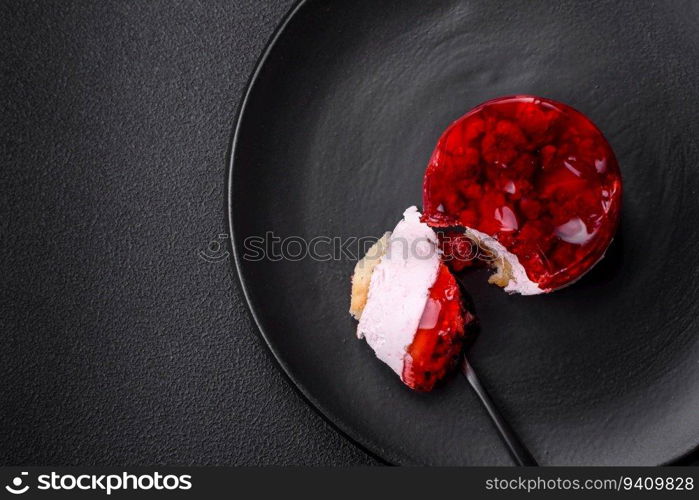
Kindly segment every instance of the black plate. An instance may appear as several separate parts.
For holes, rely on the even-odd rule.
[[[460,377],[430,395],[411,393],[354,335],[356,324],[347,314],[352,260],[251,261],[243,258],[244,239],[271,231],[280,236],[377,236],[394,226],[406,206],[420,204],[423,170],[439,135],[455,119],[480,102],[497,96],[521,93],[541,95],[570,104],[587,114],[604,132],[617,153],[624,179],[622,227],[606,258],[578,284],[548,296],[514,297],[486,284],[484,273],[471,274],[466,280],[481,319],[482,333],[469,355],[498,405],[542,464],[659,464],[678,458],[699,444],[698,227],[699,103],[699,15],[697,3],[539,2],[359,0],[303,2],[283,25],[257,69],[242,108],[232,147],[230,205],[236,263],[252,310],[262,334],[287,374],[318,409],[348,435],[390,462],[413,464],[510,464],[510,460],[474,395]]]

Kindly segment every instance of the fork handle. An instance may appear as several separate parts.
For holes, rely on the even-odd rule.
[[[518,466],[539,466],[534,458],[499,412],[489,395],[479,380],[473,368],[464,355],[462,367],[462,372],[482,403],[490,417],[512,457]]]

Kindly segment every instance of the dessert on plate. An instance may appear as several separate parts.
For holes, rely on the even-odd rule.
[[[498,270],[489,280],[509,292],[530,295],[553,291],[576,281],[602,258],[618,226],[621,201],[621,177],[617,161],[609,144],[596,126],[583,114],[564,104],[534,96],[515,96],[491,100],[475,108],[452,124],[440,138],[425,173],[423,191],[423,220],[432,227],[459,226]]]
[[[390,366],[407,386],[417,390],[428,391],[457,365],[467,327],[473,320],[471,313],[465,308],[459,288],[454,277],[440,258],[436,232],[420,220],[420,214],[414,206],[404,211],[404,217],[391,233],[385,234],[356,265],[352,281],[352,303],[351,312],[358,320],[357,337],[365,339],[375,352],[378,358]]]
[[[379,358],[391,367],[411,389],[429,391],[457,365],[467,331],[476,319],[467,307],[454,275],[477,263],[486,264],[497,270],[488,280],[509,292],[530,295],[547,293],[569,285],[586,273],[603,257],[618,227],[622,194],[620,169],[611,147],[597,127],[581,113],[564,104],[534,96],[510,96],[489,101],[473,109],[450,126],[440,138],[426,169],[423,188],[423,215],[411,206],[393,231],[384,235],[354,267],[350,313],[358,320],[357,336],[365,339]]]

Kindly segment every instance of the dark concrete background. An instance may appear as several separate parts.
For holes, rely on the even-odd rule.
[[[302,400],[281,374],[253,326],[222,237],[227,231],[225,200],[226,162],[233,123],[246,83],[272,32],[295,0],[109,1],[7,0],[0,2],[0,332],[5,337],[0,359],[0,465],[244,464],[353,465],[378,463],[339,434]],[[699,463],[697,456],[682,463]]]
[[[253,66],[293,0],[232,0],[128,2],[19,0],[0,2],[0,242],[0,331],[5,340],[0,355],[0,463],[8,465],[147,464],[280,464],[335,465],[376,463],[345,439],[308,406],[282,376],[254,328],[229,260],[206,262],[197,252],[224,258],[224,250],[206,248],[226,230],[225,189],[227,152],[237,108]]]

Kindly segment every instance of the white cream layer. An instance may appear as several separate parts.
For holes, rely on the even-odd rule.
[[[407,209],[403,214],[404,218],[396,227],[391,235],[387,251],[373,271],[366,305],[361,315],[357,331],[357,337],[366,339],[378,358],[390,366],[398,375],[402,377],[404,357],[417,331],[429,296],[429,292],[438,275],[440,261],[436,234],[430,227],[420,221],[420,214],[415,206]]]
[[[523,266],[519,261],[517,256],[506,249],[499,241],[483,232],[470,228],[466,228],[466,234],[494,253],[496,257],[503,259],[509,263],[512,269],[512,277],[504,290],[510,293],[518,293],[522,295],[534,295],[544,293],[547,291],[540,288],[537,283],[529,279]]]

